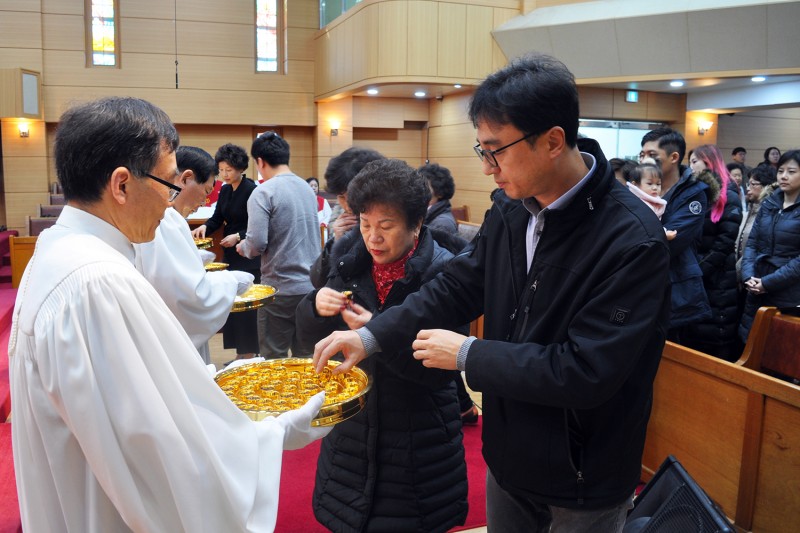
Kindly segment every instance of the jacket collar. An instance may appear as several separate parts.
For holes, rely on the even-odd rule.
[[[591,154],[596,160],[595,168],[587,180],[566,205],[561,208],[549,212],[548,217],[555,217],[562,223],[578,220],[590,212],[603,201],[611,188],[616,182],[613,172],[597,142],[588,138],[578,139],[577,146],[580,151]],[[526,225],[529,214],[520,200],[510,200],[501,189],[494,195],[494,204],[508,218],[510,225],[515,226],[514,219],[521,218]],[[511,227],[512,231],[517,228]]]

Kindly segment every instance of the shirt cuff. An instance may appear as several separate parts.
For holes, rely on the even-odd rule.
[[[472,343],[478,338],[471,336],[464,341],[458,351],[456,360],[457,370],[461,371],[465,371],[466,361],[468,352]]]
[[[355,331],[360,337],[365,349],[368,356],[381,351],[381,348],[377,340],[373,334],[364,326],[355,330]]]

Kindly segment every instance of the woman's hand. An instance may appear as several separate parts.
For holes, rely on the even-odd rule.
[[[322,287],[317,293],[315,300],[315,306],[317,314],[321,316],[328,317],[334,316],[343,312],[346,308],[349,302],[348,298],[342,293],[326,287]]]
[[[206,232],[206,225],[204,224],[192,231],[192,237],[195,238],[205,238]]]
[[[346,308],[341,311],[342,318],[351,330],[355,330],[367,324],[372,317],[372,313],[358,304],[354,303],[350,303]]]
[[[751,277],[750,279],[745,282],[745,287],[751,294],[758,295],[764,294],[768,291],[765,290],[760,278]]]
[[[236,246],[240,239],[238,233],[234,233],[225,237],[219,242],[222,247],[228,248]]]

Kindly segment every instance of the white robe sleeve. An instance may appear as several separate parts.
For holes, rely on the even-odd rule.
[[[135,261],[136,267],[150,282],[182,325],[196,347],[200,349],[225,323],[235,298],[238,284],[232,273],[226,271],[206,272],[188,225],[174,208],[168,208],[157,231],[155,239],[148,243],[135,245],[136,257]]]
[[[15,425],[33,454],[42,449],[47,456],[32,460],[21,473],[24,483],[36,483],[36,475],[42,475],[39,508],[47,515],[49,506],[63,510],[67,531],[117,531],[116,514],[134,531],[272,531],[275,525],[284,431],[274,418],[255,424],[236,408],[210,378],[190,342],[153,290],[133,271],[109,274],[109,264],[95,264],[82,269],[62,282],[37,313],[34,335],[22,333],[12,362],[15,386]],[[32,532],[42,517],[32,517]],[[80,523],[88,513],[93,524]]]

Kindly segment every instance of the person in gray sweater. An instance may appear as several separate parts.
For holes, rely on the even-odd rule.
[[[290,154],[289,144],[275,132],[270,131],[262,134],[253,141],[251,154],[264,181],[252,193],[247,203],[248,221],[246,236],[237,246],[238,253],[249,258],[261,255],[261,283],[275,287],[279,292],[270,303],[258,309],[258,331],[260,355],[266,358],[288,357],[290,348],[292,356],[307,356],[313,352],[313,346],[302,346],[295,333],[295,310],[300,300],[313,289],[310,281],[309,268],[319,254],[319,232],[316,197],[306,182],[292,172],[288,165]]]

